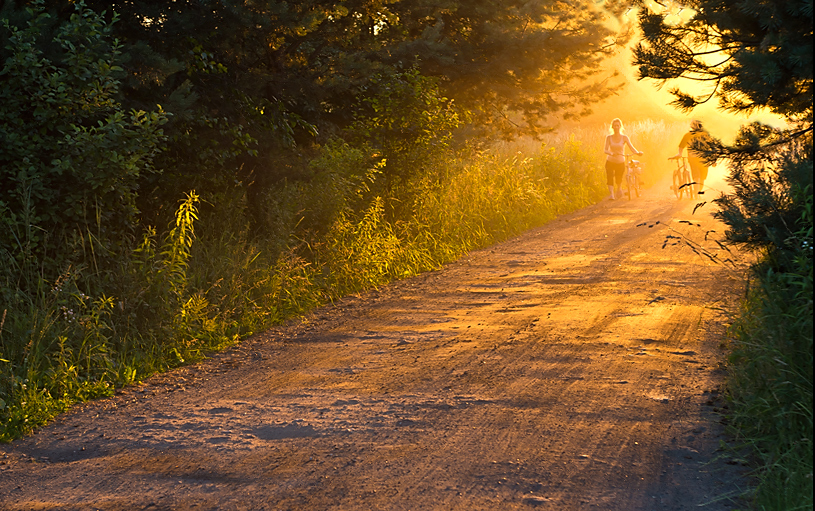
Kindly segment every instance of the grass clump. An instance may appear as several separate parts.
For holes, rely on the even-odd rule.
[[[305,181],[281,182],[263,197],[267,228],[261,236],[251,230],[245,213],[247,198],[240,187],[201,195],[191,191],[177,204],[165,230],[145,226],[140,237],[121,241],[127,246],[118,256],[101,257],[98,265],[90,255],[104,252],[94,235],[82,235],[83,242],[74,245],[76,264],[70,264],[54,279],[34,263],[23,266],[14,258],[4,258],[0,271],[0,442],[12,440],[42,425],[77,402],[113,394],[115,389],[142,380],[153,373],[197,361],[246,337],[340,297],[435,268],[472,250],[507,238],[562,214],[600,200],[604,195],[603,172],[588,149],[574,140],[560,146],[551,145],[525,156],[506,157],[491,151],[443,152],[425,160],[426,170],[381,187],[383,160],[372,156],[369,148],[337,142],[325,145],[312,161],[313,177]]]
[[[755,485],[749,493],[754,509],[770,511],[813,509],[813,342],[812,185],[799,178],[800,162],[787,172],[795,171],[794,179],[785,177],[785,168],[759,179],[747,178],[743,174],[735,173],[737,193],[722,201],[722,215],[733,230],[730,239],[745,240],[761,247],[764,255],[754,267],[748,293],[738,317],[732,326],[732,350],[729,360],[727,388],[730,405],[729,425],[737,444],[750,447]],[[812,169],[810,159],[809,164],[809,181]]]
[[[727,380],[732,412],[731,427],[737,441],[747,444],[755,455],[756,481],[753,498],[756,508],[763,510],[799,510],[812,509],[813,503],[813,328],[811,243],[798,257],[800,266],[788,272],[779,273],[767,268],[756,276],[739,318],[733,326],[734,337]]]

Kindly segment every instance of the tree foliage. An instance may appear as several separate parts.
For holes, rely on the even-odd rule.
[[[691,0],[687,6],[693,14],[686,23],[668,23],[664,13],[643,9],[639,16],[644,39],[635,49],[635,61],[641,77],[655,80],[662,84],[681,77],[713,84],[706,95],[693,95],[674,87],[675,106],[687,110],[716,97],[722,109],[745,113],[764,108],[785,117],[789,123],[789,128],[777,129],[758,123],[743,126],[735,143],[729,147],[719,142],[696,147],[707,155],[708,160],[724,159],[730,162],[733,193],[718,200],[720,217],[730,226],[729,240],[756,248],[767,248],[780,254],[787,250],[784,240],[798,233],[802,207],[807,194],[812,194],[812,88],[813,14],[811,1],[801,0],[782,2],[767,0]]]
[[[812,108],[813,3],[807,0],[776,1],[772,0],[691,0],[682,4],[695,13],[687,23],[667,24],[663,14],[644,9],[639,13],[643,40],[635,49],[635,61],[641,77],[654,79],[662,83],[678,78],[685,78],[711,84],[711,90],[702,95],[695,95],[674,87],[675,105],[686,110],[715,97],[723,109],[747,113],[763,107],[790,119],[803,120],[811,124]]]
[[[139,213],[147,224],[163,225],[169,204],[194,187],[207,205],[217,203],[229,194],[245,195],[247,216],[257,232],[265,230],[267,198],[283,180],[311,180],[314,149],[334,138],[370,145],[387,163],[381,174],[386,186],[427,170],[430,156],[453,143],[455,131],[467,127],[469,136],[509,137],[523,133],[538,133],[560,118],[581,114],[608,93],[599,65],[616,42],[594,3],[587,0],[477,1],[377,0],[305,0],[299,3],[276,0],[179,0],[160,2],[148,0],[0,0],[9,38],[28,33],[31,51],[43,52],[6,69],[7,113],[33,134],[42,125],[52,138],[76,125],[84,134],[60,141],[87,152],[68,159],[55,155],[56,140],[17,141],[43,161],[38,164],[50,181],[32,181],[11,168],[26,160],[14,150],[5,151],[7,180],[15,180],[14,204],[5,199],[8,212],[33,211],[22,206],[30,186],[40,212],[46,205],[84,220],[71,227],[91,225],[91,205],[106,214],[117,210],[117,233]],[[42,86],[61,72],[59,90],[74,119],[55,108],[39,109],[19,91]],[[59,26],[71,25],[79,61],[63,61],[62,41],[45,37]],[[38,185],[54,191],[58,179],[62,203],[35,190]],[[86,177],[71,183],[64,174],[83,166]],[[28,26],[26,6],[38,9],[37,24]],[[26,65],[45,72],[34,85],[21,82],[34,79]],[[77,6],[81,6],[86,26],[76,27]],[[33,125],[17,112],[36,112]],[[10,47],[3,55],[7,61],[17,49]],[[102,202],[92,193],[108,193]],[[101,151],[101,136],[109,146]]]
[[[536,131],[545,117],[579,113],[604,94],[602,75],[595,84],[585,85],[613,44],[612,34],[604,25],[601,14],[591,2],[551,0],[498,2],[494,0],[429,2],[425,0],[310,0],[289,3],[277,0],[200,2],[190,0],[166,2],[87,0],[90,7],[118,14],[116,33],[125,44],[127,77],[123,82],[128,98],[143,110],[158,102],[180,119],[193,114],[192,106],[235,122],[247,111],[241,103],[244,97],[276,103],[316,126],[327,139],[352,122],[355,114],[350,107],[372,76],[417,69],[424,75],[438,78],[442,94],[475,114],[470,121],[504,132]],[[49,0],[49,5],[59,11],[66,9],[64,0]],[[270,118],[275,109],[265,109]]]
[[[359,134],[359,119],[370,114],[373,105],[387,106],[389,119],[418,119],[430,113],[422,101],[391,101],[383,85],[404,86],[407,74],[415,72],[417,83],[433,83],[438,98],[446,98],[445,109],[474,135],[511,137],[523,133],[538,133],[560,118],[579,115],[609,93],[605,81],[611,73],[598,73],[602,59],[612,50],[615,42],[598,9],[589,0],[478,1],[376,0],[305,0],[300,2],[227,0],[211,1],[84,0],[89,8],[118,20],[111,29],[121,43],[120,100],[125,109],[154,110],[158,104],[169,114],[166,149],[155,160],[163,175],[143,177],[138,205],[151,223],[160,223],[160,207],[194,186],[206,201],[231,188],[243,189],[251,222],[262,231],[265,199],[281,181],[310,179],[311,146],[338,137],[349,141]],[[445,132],[408,140],[409,130],[401,129],[402,144],[392,140],[375,147],[391,164],[384,177],[422,171],[422,167],[396,166],[438,146],[439,139],[448,140],[454,125],[433,126]],[[68,19],[74,7],[67,0],[41,0],[55,19]]]
[[[119,81],[116,77],[120,45],[110,36],[111,26],[102,16],[86,9],[79,3],[65,22],[55,23],[48,14],[36,8],[29,11],[23,29],[5,22],[3,26],[4,60],[0,78],[0,220],[4,228],[0,231],[0,249],[5,255],[12,253],[19,262],[33,254],[66,252],[65,242],[68,237],[93,233],[103,249],[115,251],[136,220],[137,211],[135,203],[140,175],[156,171],[152,164],[164,141],[162,126],[166,118],[162,111],[124,111],[117,100]]]

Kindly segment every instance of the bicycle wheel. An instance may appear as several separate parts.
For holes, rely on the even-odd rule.
[[[682,183],[680,171],[674,171],[672,178],[673,179],[672,184],[672,189],[677,199],[681,199],[684,191],[681,187]]]
[[[626,174],[627,195],[629,200],[633,199],[632,198],[632,191],[633,185],[632,181],[633,177],[630,171]]]
[[[689,199],[693,199],[693,187],[691,173],[686,170],[683,175],[684,179],[683,178],[684,184],[684,190],[686,190],[688,200]]]

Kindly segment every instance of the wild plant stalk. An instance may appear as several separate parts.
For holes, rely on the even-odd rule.
[[[756,509],[771,510],[812,509],[813,431],[812,386],[812,301],[792,300],[776,283],[766,282],[753,292],[733,330],[736,335],[729,367],[728,388],[732,403],[732,429],[737,442],[749,445],[757,457],[756,486],[754,496]]]
[[[165,240],[158,254],[150,251],[149,239],[135,252],[130,267],[142,268],[143,272],[136,275],[126,268],[118,276],[120,288],[132,291],[126,295],[90,297],[82,290],[89,284],[98,284],[104,277],[82,268],[68,268],[53,284],[31,276],[39,284],[35,292],[25,292],[12,286],[6,287],[2,299],[6,317],[0,330],[3,339],[0,368],[0,440],[9,440],[40,425],[77,402],[110,394],[115,386],[129,383],[138,376],[184,362],[178,346],[160,344],[168,336],[182,346],[179,324],[174,318],[187,316],[185,294],[186,263],[192,241],[195,195],[191,194],[179,208],[175,226]],[[140,333],[141,322],[131,322],[136,312],[148,317],[158,325]],[[136,277],[140,284],[126,288]],[[9,272],[5,272],[5,282],[10,283]]]
[[[592,155],[578,140],[570,140],[561,147],[550,145],[529,155],[507,158],[487,151],[465,158],[452,156],[434,163],[434,172],[418,176],[405,185],[404,196],[375,196],[371,190],[381,167],[365,150],[334,145],[313,182],[282,184],[267,204],[275,237],[250,242],[243,219],[241,197],[216,205],[220,212],[198,220],[198,196],[192,193],[182,200],[167,234],[160,239],[155,229],[149,229],[118,270],[101,273],[83,267],[69,268],[55,284],[39,279],[41,291],[33,296],[14,292],[13,271],[4,271],[0,277],[9,285],[0,305],[7,315],[0,329],[3,342],[0,354],[0,440],[9,440],[35,428],[78,401],[111,394],[113,389],[175,366],[194,361],[241,339],[336,298],[432,269],[455,259],[466,252],[507,238],[564,213],[602,199],[604,192],[603,174]],[[404,216],[392,217],[397,208]],[[314,196],[326,198],[315,203]]]

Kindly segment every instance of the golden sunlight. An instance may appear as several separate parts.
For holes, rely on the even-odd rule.
[[[613,97],[597,105],[589,122],[617,117],[625,117],[630,120],[638,120],[646,118],[674,121],[695,119],[701,121],[713,135],[727,143],[733,141],[740,126],[753,122],[759,122],[781,128],[785,123],[784,118],[767,111],[758,111],[748,115],[725,112],[721,110],[715,96],[686,114],[671,105],[675,98],[669,91],[676,88],[695,96],[710,96],[714,91],[712,83],[685,78],[674,79],[663,85],[650,80],[639,80],[636,68],[633,64],[633,48],[640,40],[637,18],[638,7],[632,7],[620,18],[610,15],[606,17],[609,27],[619,33],[633,31],[634,35],[628,45],[620,49],[617,54],[607,61],[608,71],[617,73],[626,81]],[[683,25],[692,19],[697,12],[675,1],[644,0],[645,8],[664,17],[667,25]],[[723,54],[715,53],[708,58],[725,58]]]

